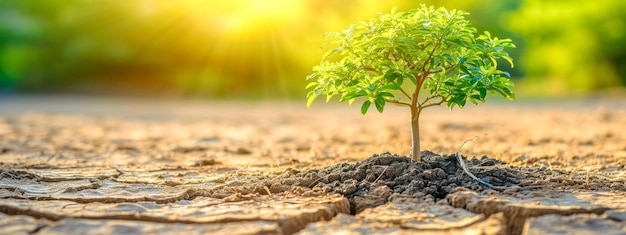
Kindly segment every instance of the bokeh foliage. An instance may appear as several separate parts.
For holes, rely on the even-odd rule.
[[[626,1],[549,0],[525,0],[518,10],[509,13],[508,21],[511,28],[525,39],[524,51],[520,59],[526,76],[522,82],[529,91],[534,94],[550,94],[557,95],[582,94],[607,88],[626,85]]]
[[[133,95],[137,94],[215,97],[303,97],[306,76],[321,57],[319,46],[324,40],[320,37],[324,32],[341,30],[354,21],[377,17],[376,12],[389,12],[394,5],[402,12],[424,3],[471,12],[469,19],[478,30],[513,39],[519,46],[510,52],[517,65],[511,76],[523,82],[516,88],[536,94],[565,94],[591,91],[625,84],[626,51],[624,47],[626,18],[624,1],[610,0],[597,2],[582,0],[516,0],[512,1],[484,0],[415,1],[409,0],[376,1],[372,0],[240,0],[222,1],[188,0],[181,1],[149,0],[107,1],[103,0],[5,0],[0,2],[0,92],[79,92]]]

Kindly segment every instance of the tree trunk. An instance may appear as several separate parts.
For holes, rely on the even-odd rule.
[[[416,109],[412,109],[411,112],[411,121],[412,139],[412,143],[411,156],[414,160],[415,161],[421,161],[420,147],[420,143],[419,122],[419,118],[420,112]]]

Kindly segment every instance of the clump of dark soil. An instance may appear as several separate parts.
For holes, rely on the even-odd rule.
[[[465,174],[459,165],[456,155],[439,155],[426,151],[422,151],[423,160],[418,163],[407,157],[388,153],[378,154],[354,164],[342,163],[323,168],[313,169],[291,174],[287,173],[264,182],[266,186],[272,193],[288,191],[296,189],[321,193],[337,193],[346,196],[352,204],[352,213],[358,213],[366,208],[382,205],[388,201],[392,194],[412,197],[434,202],[444,198],[459,187],[480,191],[486,188]],[[496,186],[512,186],[518,184],[525,174],[517,169],[509,167],[503,162],[483,156],[479,159],[475,158],[468,160],[464,158],[470,170],[476,176]]]

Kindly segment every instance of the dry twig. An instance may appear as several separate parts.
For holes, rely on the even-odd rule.
[[[389,167],[390,166],[385,166],[383,171],[381,173],[373,183],[374,184],[380,180]]]

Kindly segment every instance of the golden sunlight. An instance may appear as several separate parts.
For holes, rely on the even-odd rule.
[[[284,0],[241,0],[219,1],[192,0],[180,2],[181,6],[192,12],[201,13],[195,17],[206,19],[204,23],[209,20],[214,25],[216,29],[226,33],[233,33],[252,34],[269,25],[279,25],[283,23],[290,22],[299,17],[303,17],[304,7],[304,1]]]
[[[178,45],[177,51],[193,51],[195,58],[191,60],[175,60],[179,67],[191,66],[201,68],[192,73],[177,75],[178,82],[187,89],[208,92],[218,96],[222,93],[237,93],[250,86],[255,87],[260,94],[251,94],[262,96],[277,88],[283,93],[287,93],[287,74],[293,74],[295,69],[310,66],[309,53],[299,52],[303,49],[295,42],[301,42],[307,28],[302,26],[310,14],[307,10],[307,1],[297,0],[235,0],[223,1],[187,0],[186,1],[164,2],[145,1],[142,7],[143,12],[155,12],[156,17],[163,21],[160,25],[158,38],[168,38],[158,43],[157,47],[171,47],[171,45]],[[210,90],[214,87],[221,87],[220,90]],[[182,29],[171,32],[170,28]],[[272,81],[278,81],[278,84],[272,85]],[[314,44],[308,48],[316,48]],[[314,33],[317,39],[319,33]],[[288,61],[283,58],[293,58]]]

